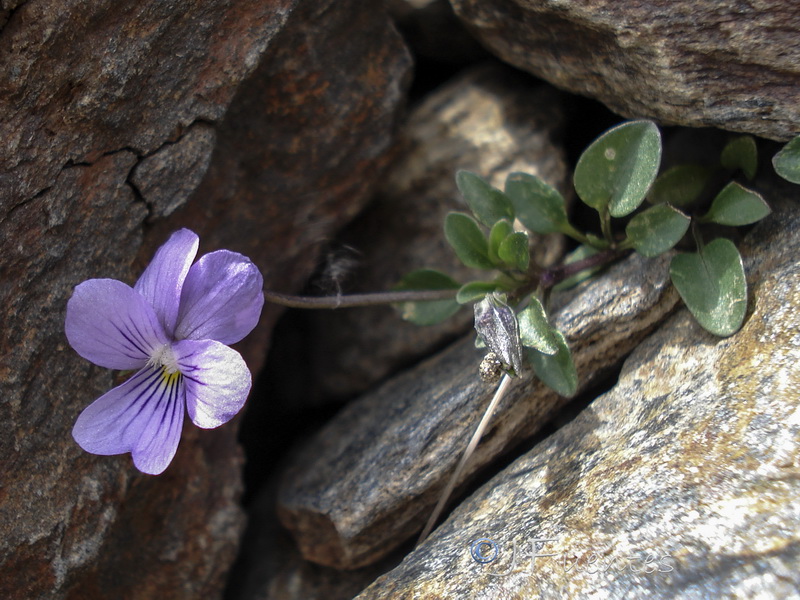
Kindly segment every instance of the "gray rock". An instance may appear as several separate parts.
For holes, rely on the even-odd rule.
[[[649,117],[666,124],[714,127],[753,134],[777,140],[787,140],[800,133],[800,44],[796,41],[800,25],[800,10],[795,0],[764,0],[757,2],[719,2],[687,0],[656,1],[558,0],[450,0],[456,12],[489,50],[509,63],[545,79],[559,87],[598,99],[624,117]]]
[[[322,431],[306,443],[287,468],[278,500],[279,517],[293,534],[305,558],[326,565],[350,569],[376,561],[422,528],[470,438],[494,389],[479,380],[477,369],[481,356],[470,336],[442,353],[349,404]],[[581,290],[554,315],[554,322],[570,343],[582,387],[588,386],[596,375],[620,360],[676,305],[677,295],[668,283],[668,256],[649,261],[633,255]],[[517,442],[534,434],[565,401],[536,380],[529,371],[515,383],[498,407],[490,425],[461,479],[463,483]]]
[[[799,556],[800,416],[800,267],[798,263],[800,214],[795,203],[757,226],[742,247],[751,291],[750,313],[740,332],[724,340],[702,331],[684,308],[636,349],[626,362],[617,386],[591,404],[576,419],[527,453],[482,487],[396,569],[377,581],[359,596],[360,600],[391,598],[561,598],[565,597],[642,598],[800,598]]]
[[[439,269],[462,282],[486,277],[485,272],[467,268],[457,258],[443,236],[443,222],[448,211],[469,211],[455,184],[455,173],[462,168],[478,173],[502,189],[506,176],[513,171],[532,172],[567,194],[566,167],[563,151],[557,144],[562,118],[555,89],[533,83],[529,78],[497,65],[485,65],[470,69],[438,89],[413,110],[402,130],[396,157],[384,176],[376,198],[362,215],[339,236],[338,243],[355,250],[354,267],[349,271],[345,292],[371,292],[391,289],[407,272],[424,267]],[[321,401],[355,395],[445,345],[470,328],[472,313],[467,308],[440,325],[421,327],[402,321],[396,309],[387,306],[355,310],[317,311],[306,316],[311,331],[304,342],[309,350],[308,387],[299,396],[298,402]],[[548,266],[559,258],[563,250],[563,239],[558,235],[532,236],[531,243],[536,261]]]

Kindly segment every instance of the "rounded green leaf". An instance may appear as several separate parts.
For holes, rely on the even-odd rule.
[[[699,165],[678,165],[668,169],[658,176],[651,189],[648,196],[649,201],[654,204],[666,203],[681,207],[689,205],[698,199],[707,185],[712,174],[712,169]]]
[[[493,269],[494,265],[489,257],[487,239],[474,219],[463,213],[451,212],[445,217],[445,236],[459,258],[466,266],[481,269]]]
[[[505,184],[505,193],[512,203],[517,217],[526,228],[533,232],[543,234],[563,231],[568,225],[565,201],[558,191],[537,177],[525,173],[515,172],[508,175]]]
[[[783,178],[795,184],[800,184],[800,135],[789,142],[774,156],[772,161],[776,172]]]
[[[753,137],[745,135],[735,138],[725,146],[721,154],[720,162],[727,169],[739,169],[744,173],[748,180],[752,180],[755,176],[758,162],[758,155],[756,143]]]
[[[521,342],[524,347],[533,348],[546,355],[555,355],[559,350],[558,340],[555,335],[556,331],[550,324],[540,301],[536,297],[532,297],[528,306],[517,314]]]
[[[514,232],[511,222],[506,219],[501,219],[492,226],[489,236],[489,245],[488,247],[489,257],[492,262],[497,265],[501,264],[502,260],[498,254],[500,246],[505,239]]]
[[[472,212],[478,220],[487,227],[491,227],[501,219],[514,220],[514,210],[510,199],[501,191],[493,187],[480,177],[470,172],[462,170],[457,173],[456,178],[457,185]]]
[[[395,305],[400,311],[403,319],[418,325],[432,325],[445,320],[459,310],[460,305],[456,302],[455,298],[451,300],[441,300],[421,302],[403,302]],[[430,269],[419,269],[404,276],[394,289],[399,291],[406,290],[433,290],[458,289],[461,285],[446,274]]]
[[[653,257],[667,251],[680,241],[686,232],[691,222],[690,218],[677,209],[667,204],[658,204],[638,214],[631,219],[626,228],[626,235],[635,250],[640,254],[646,257]]]
[[[456,294],[456,302],[461,305],[471,303],[482,299],[488,294],[495,291],[497,288],[497,284],[493,282],[474,281],[463,285]]]
[[[735,182],[731,182],[715,197],[707,214],[701,218],[701,221],[718,223],[722,225],[741,226],[755,223],[770,214],[771,210],[760,194],[746,188]]]
[[[613,217],[620,217],[630,214],[640,205],[657,175],[661,158],[661,137],[657,126],[652,121],[633,121],[618,126],[603,134],[588,147],[577,163],[574,174],[574,185],[577,193],[583,202],[601,212],[608,210]]]
[[[498,255],[502,261],[511,267],[522,271],[526,271],[529,265],[530,257],[529,243],[527,234],[523,232],[514,232],[505,238],[498,250]]]
[[[741,257],[733,242],[724,238],[717,238],[697,253],[679,254],[673,258],[670,267],[670,275],[673,283],[687,306],[702,327],[718,336],[730,336],[741,327],[745,315],[747,302],[747,286]]]
[[[526,354],[538,378],[548,386],[562,396],[569,397],[573,396],[578,388],[578,377],[571,353],[562,332],[554,330],[558,350],[556,354],[552,355],[545,354],[533,348],[526,348]]]

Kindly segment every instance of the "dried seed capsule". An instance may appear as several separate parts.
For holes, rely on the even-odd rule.
[[[512,375],[517,375],[523,370],[523,356],[517,319],[512,309],[506,304],[504,296],[492,292],[474,306],[475,316],[475,329],[484,341],[489,350],[495,354],[502,363],[508,367]]]
[[[493,352],[489,352],[482,360],[479,366],[479,374],[482,381],[486,383],[494,383],[498,381],[504,372],[503,363]]]

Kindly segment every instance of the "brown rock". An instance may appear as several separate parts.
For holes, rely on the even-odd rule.
[[[391,289],[406,274],[418,268],[436,268],[463,282],[487,277],[485,272],[467,268],[458,260],[442,234],[445,215],[452,210],[469,211],[456,186],[455,175],[460,168],[476,172],[501,189],[509,172],[522,171],[536,174],[564,192],[566,186],[566,166],[562,150],[555,143],[562,120],[555,91],[503,67],[488,65],[470,69],[433,93],[413,111],[404,127],[397,156],[383,177],[375,202],[337,238],[340,244],[353,249],[356,266],[348,273],[346,292],[371,292]],[[310,350],[309,389],[303,390],[301,401],[347,397],[367,390],[370,386],[446,344],[471,326],[473,311],[465,309],[441,325],[422,327],[402,321],[396,309],[387,306],[355,310],[315,311],[307,316],[312,331],[305,343]],[[534,260],[548,266],[558,259],[564,247],[561,236],[531,236]]]
[[[278,501],[280,520],[291,530],[305,558],[326,565],[350,569],[376,561],[422,528],[476,427],[495,388],[480,382],[476,372],[481,355],[470,336],[442,353],[346,406],[322,431],[306,443],[287,467]],[[611,268],[608,273],[584,289],[554,314],[554,323],[569,340],[582,388],[631,350],[676,304],[677,295],[668,282],[668,256],[650,261],[634,256]],[[465,470],[461,484],[521,440],[534,434],[565,401],[540,383],[529,371],[514,384],[499,405],[482,441]]]
[[[165,475],[153,478],[136,473],[128,456],[98,457],[82,452],[69,434],[78,412],[113,385],[112,373],[86,363],[69,348],[63,333],[64,308],[74,285],[91,277],[113,277],[132,283],[168,232],[187,224],[202,234],[203,252],[225,246],[252,255],[271,283],[290,289],[309,274],[316,243],[361,207],[384,159],[409,64],[407,54],[379,6],[361,10],[356,20],[351,5],[291,0],[273,2],[200,0],[188,2],[43,2],[3,3],[0,36],[0,216],[0,540],[0,598],[215,598],[221,593],[224,576],[235,555],[244,520],[239,506],[241,457],[234,424],[211,432],[187,427],[175,459]],[[241,350],[254,370],[262,362],[274,310]],[[237,193],[224,195],[213,184],[225,175]],[[368,44],[359,26],[383,33]],[[324,19],[332,26],[327,36],[317,35]],[[267,104],[257,91],[269,87],[273,96]],[[148,214],[157,220],[142,234]],[[269,85],[259,78],[275,74]],[[319,123],[335,122],[325,132]]]
[[[699,327],[684,308],[632,353],[615,388],[596,400],[574,420],[484,485],[396,569],[380,579],[359,596],[360,600],[469,597],[476,589],[486,598],[622,597],[635,599],[700,597],[785,598],[797,595],[798,497],[800,490],[800,416],[798,331],[800,324],[799,212],[793,198],[797,192],[783,188],[793,202],[756,227],[742,248],[751,292],[751,310],[741,331],[727,339],[716,338]]]
[[[765,0],[757,2],[718,2],[635,0],[561,0],[557,2],[542,0],[450,0],[456,12],[489,50],[504,60],[568,90],[596,98],[623,116],[654,118],[665,124],[715,127],[754,134],[777,140],[787,140],[800,133],[800,47],[797,43],[797,33],[800,29],[800,11],[794,0]]]

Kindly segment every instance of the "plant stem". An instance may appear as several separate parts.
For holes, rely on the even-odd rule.
[[[416,543],[417,546],[424,541],[433,528],[454,489],[457,484],[466,465],[478,444],[498,404],[505,394],[512,380],[509,375],[505,374],[500,382],[496,391],[460,460],[441,494],[435,507]]]
[[[445,290],[423,290],[417,291],[409,290],[347,295],[325,296],[318,297],[312,296],[297,296],[264,290],[265,301],[292,308],[317,309],[332,309],[354,307],[363,307],[405,302],[432,301],[454,299],[457,291],[453,289]]]
[[[540,281],[540,285],[541,289],[546,290],[566,279],[584,270],[605,265],[621,257],[626,252],[609,248],[580,260],[571,263],[561,264],[546,270],[541,274]]]

